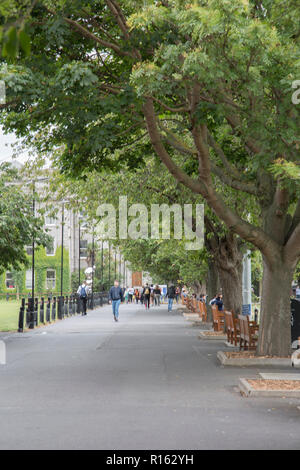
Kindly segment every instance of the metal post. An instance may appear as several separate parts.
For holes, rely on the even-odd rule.
[[[29,327],[30,329],[34,329],[35,318],[34,311],[34,307],[35,301],[34,303],[35,289],[35,241],[33,236],[32,241],[32,289],[31,300],[30,298],[28,299],[29,321]],[[33,217],[35,217],[35,183],[33,180],[33,203],[32,205]]]
[[[114,276],[115,280],[117,276],[116,270],[117,272],[117,263],[116,252],[115,250],[114,259]]]
[[[104,286],[103,285],[103,241],[102,239],[101,250],[101,287],[102,291]]]
[[[80,239],[81,235],[80,230],[81,232],[80,221],[80,213],[79,216],[78,222],[79,230],[79,256],[78,260],[79,272],[79,287],[81,283],[81,276],[80,271],[81,271],[80,254]]]
[[[95,247],[94,232],[94,228],[93,226],[92,243],[92,287],[91,304],[91,308],[93,311],[94,307],[94,273],[95,255]]]
[[[61,232],[61,287],[60,292],[61,298],[63,295],[63,272],[64,254],[64,201],[62,204],[62,213]]]
[[[246,250],[248,251],[244,254],[243,261],[243,276],[242,280],[243,296],[243,309],[242,313],[245,315],[251,315],[251,299],[252,295],[251,286],[251,256],[250,258],[251,253],[250,250]]]
[[[110,289],[111,279],[111,271],[110,273],[111,265],[110,267],[111,263],[111,251],[110,240],[109,242],[109,280],[108,285],[109,283],[109,287]]]

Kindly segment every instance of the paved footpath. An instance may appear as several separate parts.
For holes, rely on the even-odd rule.
[[[223,368],[215,358],[221,342],[198,340],[198,329],[183,319],[179,312],[168,313],[166,305],[146,311],[141,306],[125,305],[120,308],[120,323],[112,322],[111,307],[107,306],[89,313],[87,317],[74,317],[29,333],[0,336],[7,344],[7,366],[0,365],[0,449],[234,449],[300,449],[300,400],[290,399],[243,398],[236,390],[238,377],[256,376],[257,369]],[[273,371],[266,367],[265,372]]]

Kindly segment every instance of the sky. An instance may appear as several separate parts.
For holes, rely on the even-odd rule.
[[[18,140],[14,134],[4,134],[2,129],[0,127],[0,163],[6,161],[11,161],[12,159],[13,151],[12,144],[13,144],[19,141]],[[22,153],[15,159],[20,162],[22,162],[21,163],[26,161],[28,157],[27,151]]]

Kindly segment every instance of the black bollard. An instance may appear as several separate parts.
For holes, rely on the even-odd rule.
[[[21,302],[21,305],[19,315],[18,332],[23,332],[24,328],[24,322],[25,304],[25,298],[23,298]]]
[[[40,311],[40,323],[44,324],[45,323],[44,312],[44,297],[41,298]]]
[[[30,297],[28,300],[28,319],[29,329],[34,329],[35,324],[35,320],[34,303],[34,298]]]

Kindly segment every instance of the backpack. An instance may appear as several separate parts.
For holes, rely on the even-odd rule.
[[[148,295],[149,295],[150,291],[149,292],[149,288],[146,288],[145,290],[145,294]]]
[[[80,292],[80,297],[82,298],[86,298],[87,296],[86,292],[86,288],[82,286]]]

